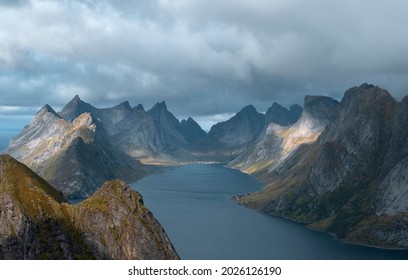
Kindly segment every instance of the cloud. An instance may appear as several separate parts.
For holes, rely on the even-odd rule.
[[[29,4],[29,0],[0,0],[0,6],[9,7],[17,7]]]
[[[190,1],[186,0],[93,1],[89,0],[33,1],[0,1],[0,105],[7,106],[39,107],[46,103],[60,108],[76,94],[97,106],[110,106],[127,99],[133,104],[144,103],[146,107],[165,99],[170,109],[180,116],[188,115],[202,118],[218,114],[232,114],[248,104],[253,104],[263,112],[275,101],[287,106],[294,103],[302,103],[304,94],[325,94],[339,99],[347,88],[365,82],[377,84],[387,89],[399,99],[408,92],[408,36],[406,11],[408,7],[407,1],[368,1],[280,0],[275,1],[225,0]]]

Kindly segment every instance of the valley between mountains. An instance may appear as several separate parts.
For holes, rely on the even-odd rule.
[[[43,106],[28,125],[12,139],[0,162],[1,219],[0,240],[0,258],[144,258],[177,259],[177,254],[160,225],[144,206],[140,195],[127,189],[125,182],[132,183],[154,172],[156,165],[176,165],[198,162],[218,162],[252,175],[260,179],[266,186],[259,192],[234,196],[234,201],[242,205],[270,215],[276,215],[306,223],[312,228],[329,232],[347,242],[380,247],[408,249],[408,97],[398,102],[383,88],[367,84],[348,89],[340,102],[325,96],[305,96],[303,107],[296,105],[286,108],[274,102],[264,115],[250,105],[245,107],[229,120],[215,124],[207,134],[192,118],[180,121],[168,110],[164,101],[147,110],[140,104],[132,108],[128,101],[107,109],[96,108],[75,96],[59,113],[48,105]],[[112,230],[97,229],[95,219],[112,221]],[[65,198],[91,197],[78,205],[68,205]],[[44,241],[38,233],[44,226],[55,239]],[[115,250],[114,241],[127,246],[125,251]],[[92,241],[97,231],[104,232],[97,241]],[[141,242],[129,236],[140,235],[146,240]],[[24,244],[27,240],[36,245],[27,249]],[[24,193],[34,194],[31,201]],[[53,248],[54,255],[49,255],[48,248]]]

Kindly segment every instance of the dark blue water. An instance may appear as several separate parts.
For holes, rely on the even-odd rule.
[[[263,186],[253,178],[238,171],[225,168],[220,165],[189,165],[180,167],[168,169],[164,172],[147,177],[132,186],[144,196],[145,204],[162,224],[182,259],[336,259],[408,259],[408,251],[386,250],[346,244],[336,240],[328,234],[310,230],[304,225],[280,218],[264,215],[237,205],[230,200],[230,196],[256,191]]]

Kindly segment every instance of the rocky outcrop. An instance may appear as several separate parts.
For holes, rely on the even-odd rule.
[[[328,231],[349,242],[385,247],[400,248],[407,248],[408,240],[408,216],[406,203],[408,190],[405,177],[407,173],[407,146],[406,141],[407,115],[406,98],[401,102],[396,101],[387,91],[375,86],[364,84],[348,90],[334,112],[334,118],[326,126],[316,141],[299,147],[268,177],[269,182],[266,188],[261,192],[237,198],[242,203],[270,214],[279,215],[308,223],[313,228]]]
[[[117,180],[106,183],[95,195],[77,205],[70,205],[60,193],[28,168],[7,155],[1,155],[0,160],[0,259],[179,259],[163,229],[148,209],[144,207],[142,197],[136,192],[130,189],[124,182]]]
[[[178,257],[170,241],[161,226],[150,211],[144,207],[142,195],[132,190],[123,181],[115,180],[106,183],[91,197],[77,205],[70,206],[69,210],[71,221],[82,235],[86,244],[95,255],[97,259],[177,259]]]

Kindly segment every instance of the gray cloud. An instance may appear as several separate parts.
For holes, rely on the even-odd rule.
[[[208,115],[230,114],[251,103],[263,112],[274,100],[286,105],[301,103],[305,94],[325,94],[339,99],[348,87],[366,82],[377,84],[387,89],[398,99],[408,93],[408,31],[405,27],[408,23],[405,13],[408,9],[408,1],[338,1],[310,0],[275,1],[223,0],[191,1],[187,0],[93,1],[82,0],[48,1],[0,1],[0,105],[38,107],[46,103],[59,108],[76,94],[97,106],[110,106],[127,99],[133,104],[142,103],[148,107],[161,100],[166,100],[170,109],[180,116],[196,116],[203,120]]]
[[[0,6],[9,7],[17,7],[29,4],[30,1],[28,0],[0,0]]]

